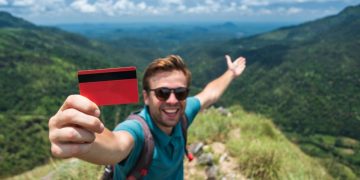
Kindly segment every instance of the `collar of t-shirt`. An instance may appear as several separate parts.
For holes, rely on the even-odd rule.
[[[180,123],[176,123],[178,124],[174,127],[172,134],[170,136],[168,135],[159,128],[154,122],[149,112],[148,106],[145,106],[143,110],[138,114],[143,117],[145,117],[144,118],[148,125],[153,135],[155,142],[159,144],[162,147],[167,146],[173,139],[177,138],[181,138],[182,134],[181,127]]]

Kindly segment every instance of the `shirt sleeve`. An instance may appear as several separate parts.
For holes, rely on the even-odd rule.
[[[194,97],[189,97],[186,99],[186,103],[185,114],[188,120],[188,125],[189,127],[192,123],[198,112],[200,111],[201,107],[200,100],[198,98]]]
[[[134,120],[126,120],[115,127],[114,131],[125,131],[131,134],[131,135],[134,139],[134,143],[135,143],[133,148],[129,154],[127,158],[117,164],[121,167],[121,169],[122,173],[127,174],[135,165],[141,152],[144,141],[144,134],[140,123]]]

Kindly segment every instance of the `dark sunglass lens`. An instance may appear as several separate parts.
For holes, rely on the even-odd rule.
[[[159,100],[164,101],[168,99],[171,93],[171,90],[168,88],[160,88],[155,90],[155,94],[158,98]]]
[[[187,88],[176,88],[174,91],[176,98],[180,101],[185,100],[188,94],[188,92],[189,92]]]

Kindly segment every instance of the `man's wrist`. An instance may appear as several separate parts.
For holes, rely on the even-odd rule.
[[[235,70],[231,69],[228,69],[226,73],[230,75],[229,76],[232,78],[230,79],[235,79],[237,77],[236,74]]]

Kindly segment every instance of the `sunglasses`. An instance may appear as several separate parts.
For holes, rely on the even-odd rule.
[[[176,95],[175,96],[179,102],[180,101],[185,100],[187,98],[189,91],[189,89],[184,87],[172,88],[174,89],[165,87],[161,87],[159,88],[153,89],[149,89],[149,91],[153,91],[155,92],[155,96],[161,101],[166,101],[170,96],[172,92]]]

